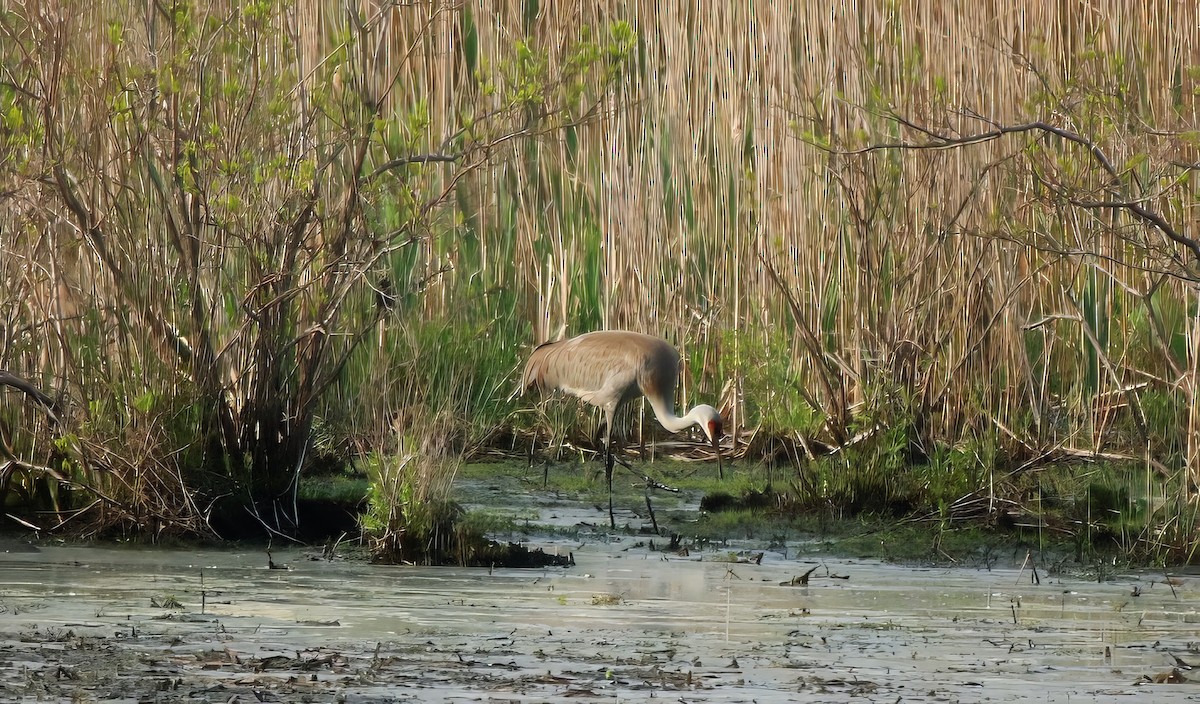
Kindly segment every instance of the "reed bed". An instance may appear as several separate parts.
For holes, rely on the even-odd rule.
[[[314,452],[314,421],[366,452],[385,445],[396,416],[461,418],[462,431],[439,433],[470,452],[516,442],[535,417],[507,401],[523,351],[544,340],[597,328],[643,329],[675,341],[686,353],[680,404],[718,401],[745,438],[792,442],[796,490],[816,502],[894,490],[929,505],[997,509],[997,490],[1028,491],[1019,478],[1032,466],[1114,463],[1143,473],[1120,510],[1139,517],[1139,543],[1187,557],[1196,543],[1192,488],[1200,479],[1197,273],[1192,224],[1200,18],[1191,5],[1113,0],[1074,5],[940,7],[926,3],[778,3],[701,6],[653,2],[501,3],[462,2],[149,5],[116,1],[3,6],[0,159],[0,364],[70,401],[66,428],[52,427],[18,395],[3,397],[10,461],[24,470],[68,461],[84,488],[115,465],[91,466],[68,439],[153,449],[155,474],[190,497],[229,477],[254,496],[279,494]],[[944,496],[920,499],[923,486],[943,486]],[[134,516],[133,499],[112,499]]]

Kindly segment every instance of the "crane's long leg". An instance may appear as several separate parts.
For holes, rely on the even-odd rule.
[[[606,449],[605,468],[608,491],[608,498],[610,522],[610,527],[615,528],[615,518],[613,510],[612,483],[612,479],[614,464],[614,457],[612,449],[612,435],[613,413],[606,410],[605,445]]]

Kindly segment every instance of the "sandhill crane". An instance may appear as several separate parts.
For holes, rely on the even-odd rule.
[[[616,411],[625,403],[644,395],[649,402],[659,422],[669,431],[678,432],[695,425],[699,426],[715,449],[720,463],[719,442],[723,434],[722,418],[716,409],[707,405],[697,405],[681,417],[674,413],[674,394],[678,380],[680,356],[676,349],[663,339],[635,332],[614,330],[587,333],[565,340],[542,344],[532,352],[525,368],[521,389],[561,390],[601,409],[605,416],[605,468],[608,487],[610,524],[615,527],[612,504],[612,476],[614,459],[611,445],[612,429]]]

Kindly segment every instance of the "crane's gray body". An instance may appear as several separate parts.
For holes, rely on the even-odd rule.
[[[610,425],[616,410],[624,404],[644,395],[654,407],[657,415],[661,409],[673,414],[675,389],[678,381],[680,356],[674,347],[660,338],[630,331],[598,331],[539,346],[530,356],[523,376],[523,389],[534,387],[543,391],[559,389],[603,410]]]

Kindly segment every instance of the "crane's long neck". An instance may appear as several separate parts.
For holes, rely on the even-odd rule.
[[[672,432],[680,432],[700,422],[700,418],[694,417],[695,409],[682,417],[675,415],[673,403],[668,400],[649,399],[656,417],[662,426]]]

